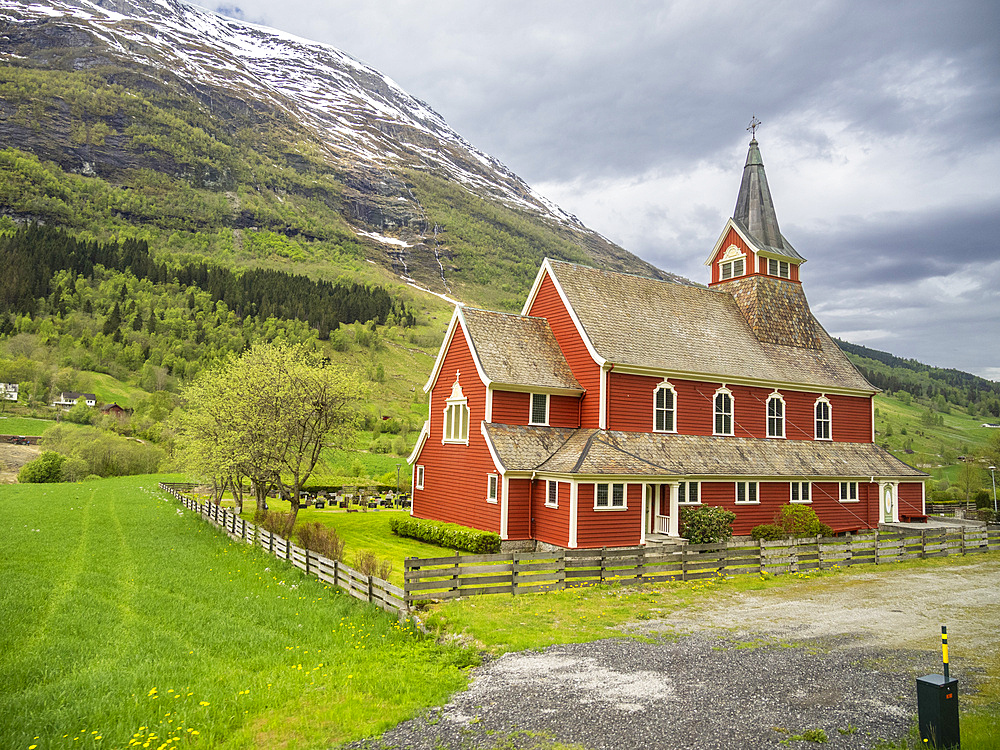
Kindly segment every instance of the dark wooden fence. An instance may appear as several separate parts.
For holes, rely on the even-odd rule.
[[[223,508],[210,502],[200,503],[185,493],[193,489],[193,485],[160,483],[160,488],[172,495],[187,508],[225,531],[231,538],[260,546],[274,556],[287,561],[307,574],[312,575],[331,585],[339,587],[358,599],[373,603],[385,610],[402,615],[407,613],[404,590],[382,579],[362,573],[344,564],[313,552],[241,518],[227,508]]]
[[[618,549],[562,550],[547,552],[518,552],[496,555],[459,555],[425,559],[409,558],[405,561],[404,579],[405,599],[408,608],[417,602],[496,593],[513,595],[616,582],[632,585],[668,581],[693,580],[745,573],[783,574],[869,563],[881,563],[1000,550],[1000,530],[970,525],[953,531],[931,530],[908,534],[896,532],[874,532],[852,536],[686,546],[660,549],[655,547]]]
[[[488,594],[522,594],[609,583],[637,584],[704,579],[739,574],[785,574],[871,563],[875,564],[1000,550],[1000,529],[964,525],[953,530],[937,529],[910,533],[874,531],[851,536],[663,547],[564,550],[483,555],[456,555],[431,558],[406,558],[403,589],[310,551],[238,517],[232,511],[208,502],[200,504],[172,484],[160,483],[160,487],[236,539],[255,545],[361,600],[400,614],[408,614],[418,602]]]

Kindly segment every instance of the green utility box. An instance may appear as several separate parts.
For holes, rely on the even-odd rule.
[[[948,750],[960,748],[959,714],[958,707],[958,681],[941,675],[933,674],[917,678],[917,695],[919,730],[921,739],[937,750]]]

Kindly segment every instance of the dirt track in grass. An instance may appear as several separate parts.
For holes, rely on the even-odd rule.
[[[984,665],[1000,651],[995,631],[1000,615],[1000,556],[990,554],[927,567],[883,569],[809,580],[756,592],[725,592],[662,619],[632,624],[629,630],[650,640],[616,639],[508,654],[478,669],[469,690],[456,695],[448,705],[395,728],[378,739],[351,747],[470,750],[481,748],[550,748],[555,741],[574,747],[622,750],[657,748],[728,749],[802,747],[860,749],[905,736],[915,715],[915,677],[941,670],[940,626],[948,625],[952,670],[965,694],[973,689]],[[807,733],[822,731],[828,740],[821,746],[804,740]]]

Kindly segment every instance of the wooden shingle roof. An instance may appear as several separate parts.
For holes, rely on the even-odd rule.
[[[582,393],[584,389],[574,376],[554,336],[547,319],[496,312],[464,307],[461,312],[466,331],[470,338],[483,371],[490,380],[499,384],[545,389],[557,389]]]
[[[496,455],[506,471],[596,476],[600,475],[775,478],[779,477],[836,478],[840,477],[923,478],[926,474],[902,462],[876,444],[799,440],[765,440],[749,438],[700,436],[485,424],[484,430]]]
[[[596,353],[605,360],[619,365],[680,375],[689,374],[722,381],[752,381],[809,386],[818,390],[839,389],[872,393],[876,391],[854,367],[812,315],[799,286],[787,295],[769,294],[765,303],[795,312],[794,326],[803,326],[802,340],[793,340],[796,345],[772,343],[778,336],[758,338],[733,295],[726,291],[673,284],[642,277],[617,273],[550,259],[546,261]]]

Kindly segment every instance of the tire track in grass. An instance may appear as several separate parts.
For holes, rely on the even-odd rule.
[[[86,568],[84,564],[90,553],[91,529],[91,511],[95,492],[91,490],[90,496],[83,505],[79,539],[72,553],[66,557],[63,565],[57,568],[65,573],[55,586],[43,616],[39,618],[37,626],[26,640],[18,656],[23,659],[33,655],[40,650],[47,640],[53,622],[65,609],[65,605],[79,588],[79,581]],[[56,573],[56,567],[49,567],[50,572]]]

